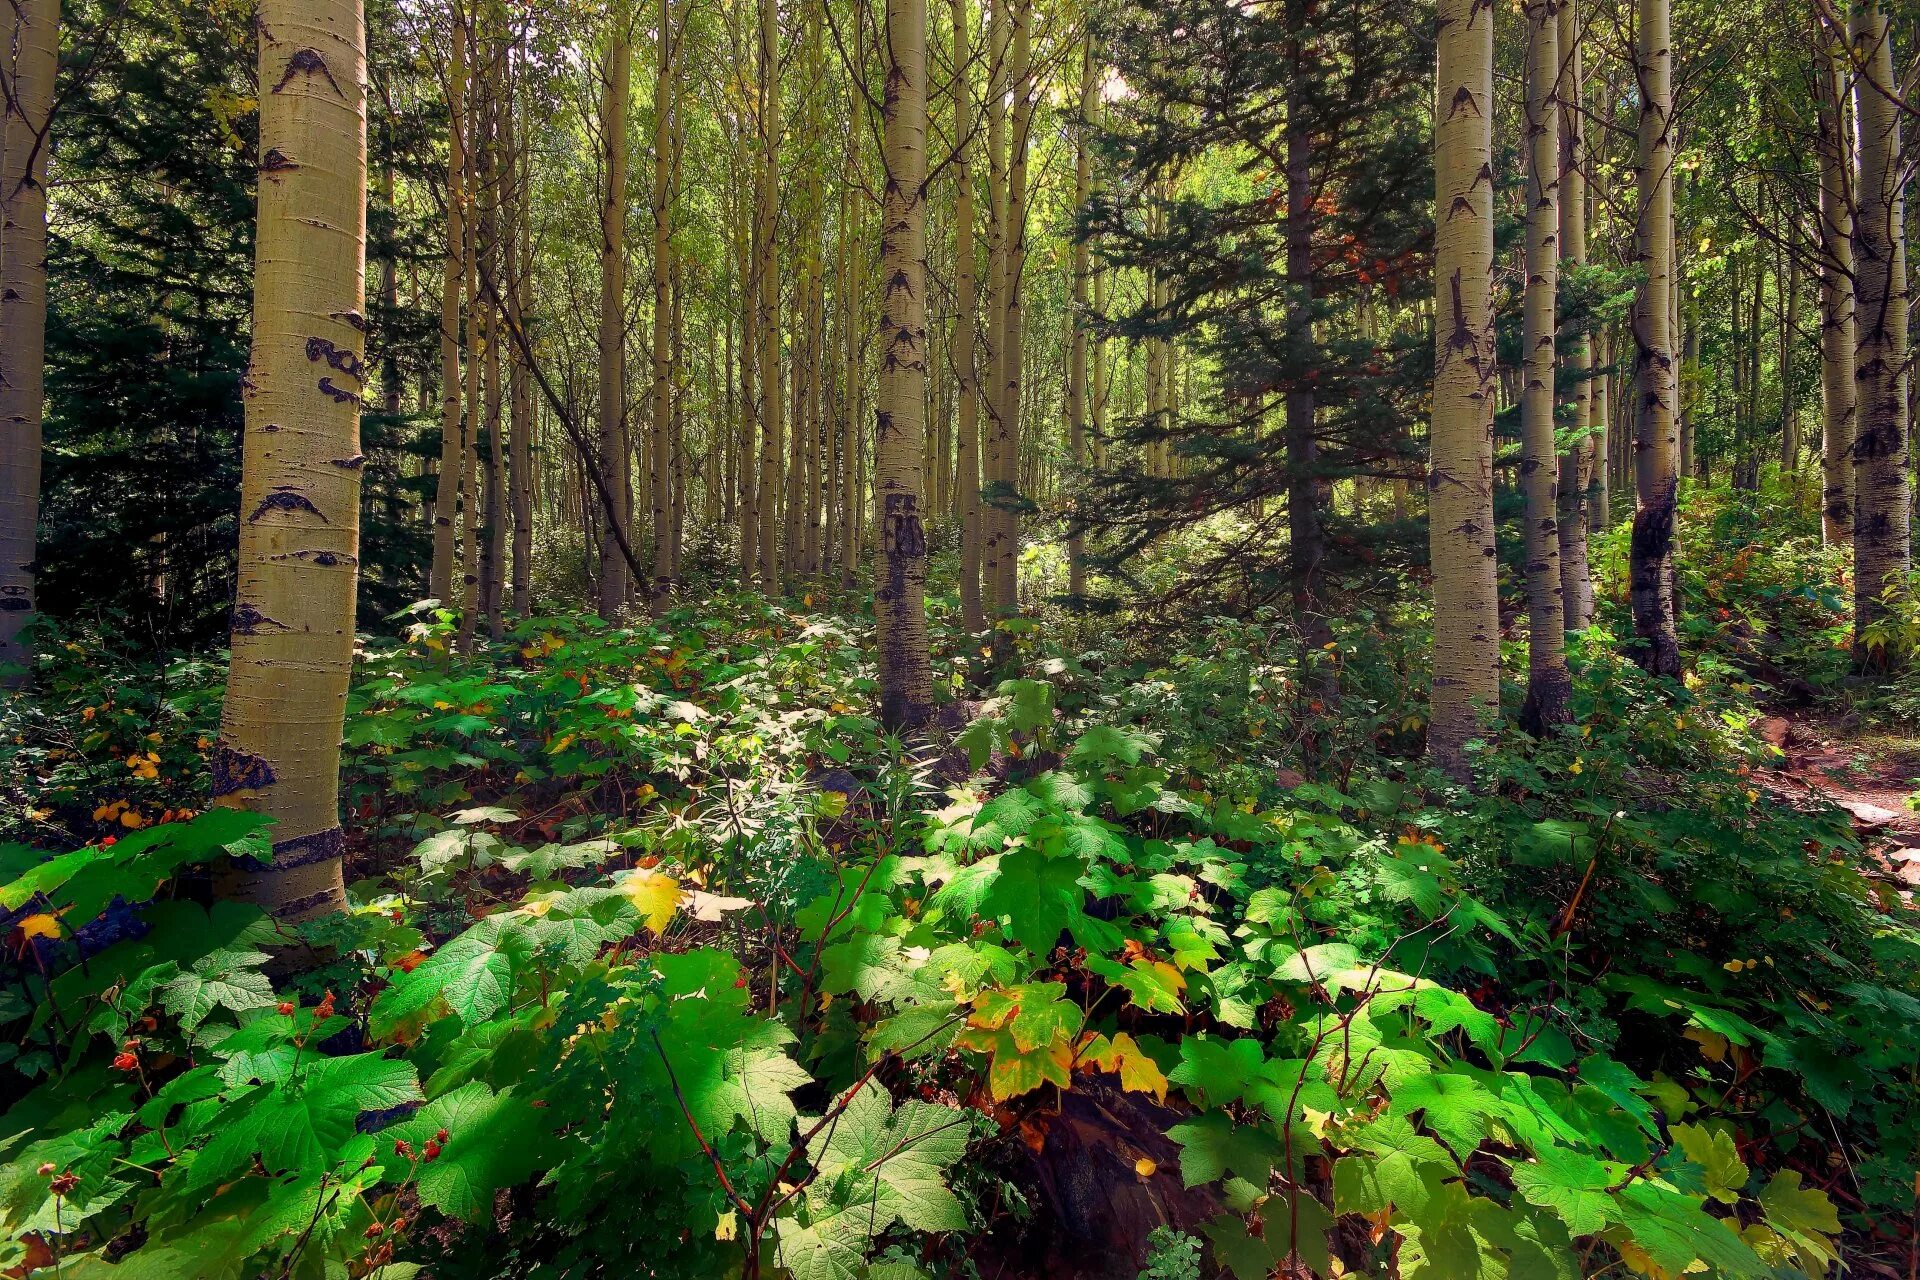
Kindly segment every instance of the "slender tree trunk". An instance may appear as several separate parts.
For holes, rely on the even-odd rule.
[[[758,542],[759,533],[757,463],[759,315],[758,256],[758,215],[760,184],[758,160],[749,153],[748,132],[742,119],[735,140],[736,201],[739,218],[737,274],[740,284],[741,347],[738,375],[740,393],[736,476],[742,588],[749,587],[757,574],[759,561]],[[754,175],[751,185],[753,199],[746,198],[746,175],[750,170]]]
[[[671,542],[672,493],[670,480],[672,392],[671,359],[672,212],[670,170],[672,155],[671,116],[675,106],[670,0],[659,0],[657,14],[655,91],[653,105],[653,186],[652,199],[653,267],[653,305],[651,355],[652,393],[651,434],[653,463],[649,479],[651,518],[654,546],[654,574],[649,595],[651,611],[656,617],[665,611],[674,575]]]
[[[631,55],[631,16],[625,0],[616,9],[600,120],[606,145],[605,168],[608,186],[603,194],[599,328],[599,424],[601,464],[612,499],[610,517],[623,533],[631,528],[632,492],[631,463],[625,409],[625,243]],[[598,606],[599,616],[611,623],[623,613],[631,587],[630,571],[611,526],[601,531]]]
[[[1520,722],[1535,735],[1571,721],[1571,682],[1565,658],[1566,615],[1560,551],[1558,475],[1559,463],[1555,434],[1560,145],[1558,17],[1556,0],[1529,0],[1525,10],[1528,27],[1526,91],[1526,226],[1522,396],[1521,401],[1526,568],[1529,626],[1529,682]]]
[[[1851,546],[1853,532],[1852,465],[1856,398],[1852,231],[1852,118],[1838,51],[1829,51],[1820,61],[1819,148],[1821,170],[1819,295],[1822,367],[1822,411],[1823,541],[1830,546]]]
[[[986,627],[981,584],[983,539],[980,479],[979,390],[975,337],[978,327],[974,225],[973,171],[971,166],[973,115],[969,66],[969,21],[967,0],[951,0],[954,73],[952,77],[955,146],[955,305],[951,346],[958,384],[957,501],[962,543],[959,588],[963,628],[976,635]]]
[[[1069,464],[1076,478],[1086,465],[1086,440],[1088,365],[1088,308],[1090,254],[1086,240],[1076,237],[1073,245],[1067,410]],[[1075,208],[1086,209],[1092,194],[1091,154],[1088,137],[1098,104],[1098,76],[1093,33],[1089,30],[1083,41],[1078,122],[1075,129]],[[1084,539],[1076,528],[1066,540],[1069,566],[1068,594],[1076,600],[1086,595]]]
[[[1009,0],[988,0],[988,80],[986,145],[988,164],[986,376],[981,405],[986,415],[981,446],[982,489],[980,527],[982,588],[989,623],[1002,615],[1005,609],[998,593],[1002,582],[1001,559],[1008,554],[996,504],[1004,499],[998,487],[1008,446],[1002,394],[1006,345],[1006,264],[1009,246],[1007,227],[1007,99],[1010,52]]]
[[[535,493],[532,387],[526,362],[516,343],[509,351],[510,502],[512,518],[512,588],[514,613],[523,618],[532,614],[532,564]],[[515,142],[512,81],[502,118],[502,148],[512,180],[504,206],[509,210],[505,240],[508,266],[506,298],[507,324],[513,332],[524,332],[524,306],[530,281],[532,254],[527,151]]]
[[[1798,351],[1801,295],[1799,259],[1787,252],[1784,277],[1786,300],[1781,316],[1778,358],[1782,425],[1781,456],[1782,480],[1788,480],[1798,468],[1800,451],[1797,396],[1793,375],[1793,365]],[[1690,333],[1687,345],[1691,348],[1693,340]]]
[[[1641,665],[1654,674],[1678,677],[1681,667],[1675,612],[1673,557],[1676,534],[1679,448],[1671,324],[1672,221],[1671,70],[1668,0],[1639,0],[1635,58],[1639,89],[1637,253],[1645,274],[1638,291],[1634,319],[1639,378],[1636,409],[1635,456],[1636,506],[1630,552],[1630,592]]]
[[[779,74],[779,22],[776,0],[760,0],[759,32],[760,102],[759,123],[761,148],[756,249],[759,307],[758,317],[761,447],[759,470],[759,572],[762,588],[771,595],[781,590],[784,567],[781,516],[785,431],[781,353],[778,233],[780,144],[783,127]]]
[[[460,487],[464,468],[461,345],[465,264],[465,198],[466,43],[464,10],[454,5],[448,75],[449,155],[446,203],[447,243],[443,271],[440,335],[442,412],[440,460],[434,507],[434,547],[430,575],[430,595],[445,608],[456,608],[457,526]]]
[[[1850,31],[1856,63],[1864,69],[1855,82],[1855,110],[1859,133],[1859,163],[1852,245],[1856,276],[1856,352],[1857,430],[1853,448],[1854,475],[1855,661],[1863,666],[1888,667],[1903,657],[1878,644],[1873,629],[1905,595],[1911,566],[1909,405],[1907,396],[1908,318],[1905,236],[1904,164],[1900,111],[1891,98],[1896,91],[1891,24],[1879,0],[1864,0],[1853,12]]]
[[[479,106],[484,90],[484,67],[480,66],[476,21],[465,28],[475,93],[467,102],[467,184],[469,207],[462,226],[465,233],[463,293],[466,299],[464,413],[462,418],[461,531],[457,648],[469,653],[474,639],[481,567],[479,554],[480,510],[478,479],[479,446],[484,427],[484,301],[479,290],[479,157],[484,146]]]
[[[0,156],[0,689],[24,684],[30,672],[32,653],[23,631],[34,613],[36,541],[41,471],[46,305],[47,178],[59,43],[60,0],[16,0],[10,32],[13,69],[4,125],[4,154]]]
[[[1558,7],[1557,36],[1560,64],[1559,251],[1562,261],[1577,270],[1587,265],[1587,239],[1583,104],[1583,74],[1579,11],[1575,0],[1562,0]],[[1588,545],[1590,491],[1594,480],[1595,443],[1590,434],[1576,434],[1572,446],[1559,458],[1559,537],[1565,629],[1582,630],[1591,622],[1593,604]],[[1570,385],[1568,423],[1577,432],[1590,432],[1592,395],[1592,341],[1586,328],[1568,335],[1562,360]]]
[[[1435,135],[1437,317],[1428,503],[1435,612],[1432,711],[1428,737],[1429,759],[1459,782],[1472,779],[1466,743],[1491,734],[1499,713],[1499,649],[1492,469],[1496,349],[1492,323],[1493,228],[1491,150],[1494,7],[1477,0],[1440,0]]]
[[[478,559],[480,571],[480,612],[486,619],[489,636],[497,640],[504,632],[506,533],[506,462],[502,423],[503,399],[500,317],[495,301],[500,295],[500,265],[503,259],[500,231],[501,192],[507,169],[500,147],[504,65],[506,58],[504,15],[492,4],[487,10],[483,92],[480,96],[476,148],[479,175],[478,269],[481,276],[481,348],[485,362],[484,430],[487,449],[487,476]]]
[[[885,282],[880,394],[875,423],[875,476],[880,525],[875,566],[875,611],[882,722],[892,730],[916,731],[931,715],[932,686],[924,601],[927,550],[920,508],[923,479],[926,326],[925,322],[926,44],[925,0],[887,0],[884,129],[885,182],[882,215],[882,277]]]
[[[989,585],[994,609],[1003,616],[1019,612],[1018,572],[1021,536],[1020,481],[1022,393],[1025,385],[1023,277],[1027,254],[1028,154],[1035,100],[1031,60],[1032,0],[1010,0],[1010,20],[1008,86],[1012,100],[1009,118],[1003,299],[1004,332],[999,357],[1002,382],[996,393],[1000,402],[996,435],[998,500],[991,509],[1001,548],[995,581]]]
[[[252,347],[243,394],[246,414],[238,577],[229,678],[211,771],[216,804],[268,814],[274,820],[272,861],[239,860],[223,875],[222,896],[258,903],[281,919],[300,920],[345,907],[338,795],[340,745],[353,651],[360,491],[359,413],[363,386],[367,71],[360,0],[261,0],[259,11],[260,152]]]

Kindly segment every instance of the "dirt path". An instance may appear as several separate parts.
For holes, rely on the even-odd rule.
[[[1876,735],[1837,717],[1823,717],[1804,712],[1767,718],[1762,727],[1765,738],[1785,752],[1785,760],[1767,776],[1769,789],[1790,802],[1820,798],[1832,801],[1852,814],[1855,828],[1885,873],[1899,882],[1905,895],[1920,889],[1920,814],[1907,807],[1908,797],[1920,789],[1920,740]]]

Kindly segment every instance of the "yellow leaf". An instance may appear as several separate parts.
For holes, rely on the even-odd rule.
[[[1156,1162],[1150,1158],[1142,1156],[1135,1163],[1136,1174],[1143,1179],[1149,1178],[1157,1172],[1158,1166]]]
[[[28,916],[20,922],[19,927],[26,939],[41,937],[58,940],[60,933],[58,918],[50,914],[42,913]]]
[[[679,905],[682,895],[679,882],[672,877],[651,869],[636,869],[625,874],[619,885],[622,892],[635,907],[647,927],[656,934],[662,933]]]
[[[738,1231],[737,1213],[731,1209],[719,1216],[715,1231],[715,1239],[721,1241],[732,1241],[737,1239]]]

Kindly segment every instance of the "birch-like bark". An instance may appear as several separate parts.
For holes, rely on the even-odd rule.
[[[780,296],[778,226],[782,109],[779,78],[779,36],[777,0],[759,0],[760,140],[759,197],[756,204],[756,267],[759,306],[757,320],[761,443],[758,502],[759,531],[757,539],[760,585],[769,595],[780,592],[784,567],[781,517],[785,432],[780,322]]]
[[[366,240],[366,53],[361,0],[261,0],[259,7],[259,171],[252,346],[243,388],[245,419],[238,576],[229,677],[211,769],[215,803],[273,817],[271,862],[238,860],[221,875],[221,895],[260,904],[281,920],[299,920],[344,908],[342,837],[338,801],[340,745],[354,644],[360,485],[359,421],[364,375],[364,260]]]
[[[1855,280],[1857,426],[1853,447],[1854,480],[1855,662],[1863,666],[1886,667],[1898,657],[1874,630],[1905,594],[1911,569],[1908,372],[1908,297],[1906,277],[1905,212],[1901,111],[1891,98],[1898,90],[1894,69],[1892,25],[1879,0],[1862,0],[1849,20],[1854,62],[1862,71],[1855,76],[1854,104],[1859,136],[1859,159],[1852,238]]]
[[[10,32],[13,64],[0,153],[0,689],[26,682],[33,656],[23,631],[34,615],[36,547],[44,412],[44,364],[46,309],[47,182],[59,47],[60,0],[16,0]]]
[[[1520,722],[1535,734],[1569,722],[1571,683],[1565,657],[1566,618],[1560,549],[1558,476],[1559,460],[1555,435],[1560,146],[1561,135],[1557,86],[1561,70],[1557,0],[1529,0],[1525,8],[1528,37],[1526,88],[1526,220],[1521,415],[1525,542],[1529,632],[1529,681]]]
[[[1582,630],[1591,622],[1593,603],[1588,542],[1590,493],[1594,480],[1596,445],[1590,433],[1592,391],[1592,342],[1587,330],[1567,334],[1560,360],[1569,384],[1566,423],[1578,433],[1559,461],[1559,500],[1558,527],[1565,629]],[[1586,188],[1583,107],[1583,61],[1577,0],[1562,0],[1558,7],[1560,164],[1558,247],[1562,263],[1579,270],[1587,263]]]
[[[454,5],[447,82],[449,153],[446,196],[446,249],[443,265],[440,329],[441,381],[441,449],[433,515],[434,537],[429,592],[445,608],[455,608],[455,575],[457,571],[457,525],[460,487],[464,464],[461,351],[466,232],[465,226],[466,24],[462,6]]]
[[[925,205],[927,108],[925,0],[887,0],[884,107],[884,187],[881,242],[884,316],[880,336],[882,368],[875,420],[875,485],[879,524],[875,565],[875,610],[882,723],[896,731],[917,731],[931,715],[932,685],[924,600],[927,548],[922,518],[926,365],[925,283],[926,253]]]
[[[1673,555],[1676,537],[1679,458],[1672,320],[1672,91],[1669,0],[1639,0],[1634,67],[1639,86],[1637,255],[1643,272],[1633,316],[1638,375],[1634,451],[1636,505],[1630,547],[1629,586],[1638,650],[1635,657],[1650,673],[1676,677],[1682,672],[1675,614]]]
[[[1435,147],[1436,191],[1436,360],[1428,479],[1430,537],[1435,610],[1432,709],[1427,751],[1434,764],[1461,782],[1472,779],[1466,743],[1490,735],[1499,712],[1499,645],[1492,473],[1496,352],[1492,321],[1493,228],[1491,150],[1494,6],[1486,0],[1441,0],[1438,17]]]
[[[652,273],[651,416],[652,464],[649,477],[651,520],[654,548],[654,573],[648,600],[655,617],[665,611],[675,574],[672,555],[671,428],[672,399],[671,358],[672,206],[671,202],[672,114],[676,108],[674,80],[670,0],[657,0],[656,67],[653,107]]]
[[[1819,66],[1818,145],[1820,163],[1819,230],[1821,267],[1819,281],[1822,371],[1822,411],[1823,541],[1830,546],[1850,546],[1853,537],[1852,462],[1856,407],[1852,226],[1853,185],[1851,171],[1854,150],[1851,106],[1838,60],[1843,56],[1837,49],[1822,56]]]
[[[981,584],[983,539],[980,478],[979,384],[975,338],[978,328],[972,156],[973,107],[969,66],[969,20],[967,0],[950,0],[954,67],[952,82],[955,146],[955,306],[950,344],[957,377],[957,503],[961,532],[961,558],[959,588],[963,627],[970,633],[979,634],[986,627]]]
[[[1068,420],[1068,461],[1075,476],[1085,468],[1088,388],[1088,318],[1090,251],[1085,239],[1076,236],[1072,252],[1071,307],[1067,406]],[[1075,208],[1085,209],[1092,195],[1092,171],[1088,132],[1092,128],[1098,101],[1098,81],[1094,37],[1090,26],[1083,40],[1078,119],[1075,129]],[[1068,594],[1076,600],[1084,596],[1086,587],[1084,537],[1076,529],[1067,537]]]

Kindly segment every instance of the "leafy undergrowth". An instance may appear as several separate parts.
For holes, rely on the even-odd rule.
[[[1862,876],[1843,821],[1778,809],[1751,786],[1753,713],[1718,686],[1656,688],[1592,632],[1577,657],[1579,731],[1485,755],[1479,793],[1452,790],[1396,755],[1417,743],[1420,706],[1406,704],[1402,620],[1361,618],[1306,654],[1269,620],[1217,624],[1172,653],[1058,654],[1023,636],[1022,671],[983,704],[951,704],[940,744],[913,750],[878,731],[856,623],[733,599],[629,633],[574,616],[533,619],[482,657],[448,660],[444,624],[423,617],[406,643],[367,648],[347,725],[352,914],[309,925],[300,946],[329,958],[292,979],[269,975],[291,940],[251,908],[210,903],[209,867],[268,847],[256,819],[199,807],[217,714],[217,664],[145,670],[106,660],[94,644],[51,645],[35,695],[6,710],[1,757],[15,832],[0,878],[12,976],[0,995],[8,1109],[0,1124],[0,1271],[75,1277],[789,1275],[805,1280],[977,1275],[982,1258],[1094,1257],[1111,1274],[1498,1276],[1811,1276],[1904,1235],[1920,1135],[1920,948],[1909,907]],[[1167,1230],[1086,1241],[1037,1167],[1068,1139],[1077,1098],[1150,1127],[1104,1134],[1102,1154]],[[940,687],[959,689],[960,638],[949,636]]]

